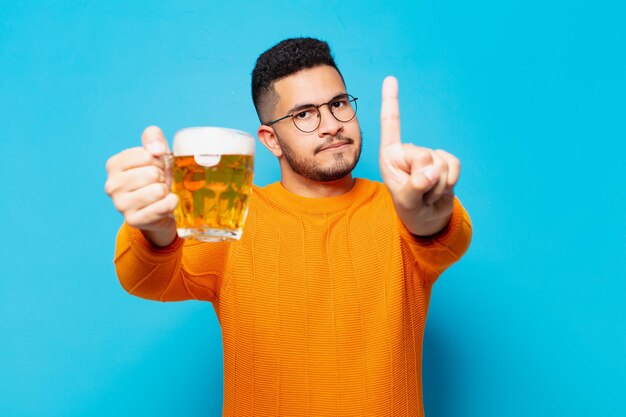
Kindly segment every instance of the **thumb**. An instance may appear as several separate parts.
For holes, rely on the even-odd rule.
[[[419,169],[415,164],[412,166],[410,178],[400,190],[399,193],[400,200],[404,206],[414,209],[424,205],[424,195],[433,189],[440,177],[440,170],[435,166],[431,165],[426,167],[427,168]]]
[[[149,126],[143,131],[142,138],[142,145],[154,156],[161,156],[164,154],[169,153],[169,147],[167,142],[162,131],[159,127],[155,126]]]

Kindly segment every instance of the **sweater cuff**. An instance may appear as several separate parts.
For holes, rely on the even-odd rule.
[[[140,230],[124,223],[120,232],[120,233],[125,235],[129,244],[131,250],[142,260],[153,264],[158,263],[162,263],[168,259],[177,257],[180,250],[184,244],[184,240],[177,235],[172,243],[167,246],[163,247],[155,245],[148,241]]]
[[[431,236],[425,237],[412,234],[402,222],[401,225],[401,234],[403,238],[420,246],[431,246],[439,244],[446,247],[459,254],[465,251],[461,246],[465,246],[463,235],[463,230],[462,223],[466,221],[471,228],[471,223],[468,215],[456,196],[454,199],[452,214],[450,220],[444,229]]]

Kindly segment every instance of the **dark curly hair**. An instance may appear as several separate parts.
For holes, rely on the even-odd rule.
[[[252,97],[259,119],[261,123],[267,122],[271,112],[277,103],[279,98],[274,88],[274,82],[304,69],[325,65],[335,68],[339,74],[343,78],[333,59],[329,46],[325,41],[304,37],[284,40],[263,53],[258,58],[252,74]]]

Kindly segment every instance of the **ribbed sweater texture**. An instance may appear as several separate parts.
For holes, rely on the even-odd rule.
[[[424,416],[421,379],[423,335],[432,286],[443,271],[460,258],[469,246],[472,231],[469,216],[456,198],[450,224],[435,237],[419,238],[410,234],[397,217],[389,194],[384,184],[357,178],[352,189],[342,196],[327,198],[306,198],[290,193],[279,183],[254,188],[242,239],[234,242],[206,243],[177,239],[165,249],[152,246],[137,229],[123,225],[118,235],[115,262],[120,283],[129,293],[144,298],[165,301],[193,299],[211,301],[221,325],[224,356],[223,416],[374,416]]]

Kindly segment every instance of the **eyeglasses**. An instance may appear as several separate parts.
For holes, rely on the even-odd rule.
[[[321,118],[320,107],[327,105],[331,113],[335,119],[341,122],[349,122],[355,117],[357,109],[357,98],[348,94],[344,94],[334,98],[329,102],[318,105],[306,105],[295,109],[293,113],[264,124],[270,126],[287,118],[291,118],[296,128],[305,133],[310,133],[315,131],[320,126]]]

